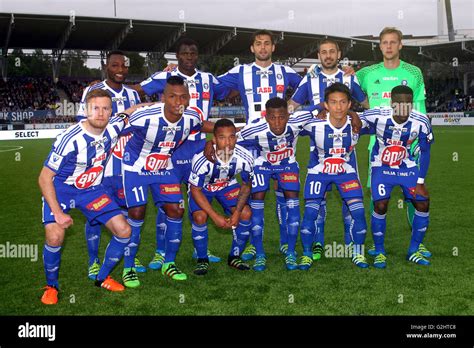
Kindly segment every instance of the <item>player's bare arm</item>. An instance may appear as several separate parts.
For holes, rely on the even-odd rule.
[[[210,217],[219,228],[230,228],[231,226],[226,218],[222,216],[215,211],[212,206],[202,192],[201,188],[197,187],[193,185],[189,185],[191,186],[191,194],[193,198],[201,209]]]
[[[69,227],[73,224],[73,220],[70,215],[64,213],[61,208],[57,200],[56,191],[54,187],[53,180],[56,174],[50,169],[46,167],[43,167],[38,180],[39,185],[44,198],[50,207],[56,221],[61,227],[65,229]]]
[[[233,226],[237,226],[240,220],[240,217],[244,208],[246,205],[251,192],[251,182],[249,179],[249,182],[241,185],[241,188],[240,188],[236,206],[230,220],[230,225]]]

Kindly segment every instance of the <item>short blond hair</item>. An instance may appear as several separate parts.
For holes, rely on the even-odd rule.
[[[402,32],[395,27],[386,27],[380,32],[379,37],[380,42],[381,42],[384,35],[389,34],[393,34],[393,33],[397,35],[400,42],[402,41],[402,36],[403,36]]]

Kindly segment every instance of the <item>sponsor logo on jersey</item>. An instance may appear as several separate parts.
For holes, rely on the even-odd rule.
[[[326,158],[323,163],[323,173],[330,174],[340,174],[345,172],[345,170],[343,166],[345,162],[344,158],[339,157],[336,157],[332,158]]]
[[[374,81],[374,84],[380,84],[380,80],[378,79]]]
[[[386,77],[381,78],[385,81],[398,81],[398,77],[394,76],[389,76],[387,77]]]
[[[179,194],[181,191],[180,185],[178,184],[160,184],[160,193],[163,194]]]
[[[190,94],[190,99],[200,99],[199,97],[199,93],[195,92],[188,93]]]
[[[392,146],[387,146],[383,151],[380,157],[383,164],[391,166],[399,166],[402,162],[407,156],[407,152],[405,147],[397,145],[390,145]]]
[[[223,195],[225,196],[227,200],[232,200],[238,197],[240,190],[240,188],[238,187],[233,189],[228,192],[227,192]]]
[[[329,154],[333,155],[346,154],[346,149],[344,148],[330,148],[329,150]]]
[[[285,86],[283,85],[277,85],[276,88],[277,93],[283,93],[285,89]]]
[[[102,210],[105,206],[109,205],[112,201],[108,195],[107,194],[103,194],[103,195],[93,201],[86,206],[87,209],[91,211],[98,211]]]
[[[169,132],[167,131],[174,132],[181,131],[181,126],[163,126],[162,129],[164,131]]]
[[[354,190],[360,189],[360,184],[358,180],[350,180],[352,181],[345,182],[340,185],[343,192],[346,192]]]
[[[93,185],[93,184],[96,180],[101,174],[103,170],[103,166],[99,165],[91,168],[83,173],[77,177],[74,184],[79,189],[85,189]]]
[[[92,160],[92,164],[94,165],[95,163],[104,161],[106,158],[107,157],[105,153],[103,153],[103,154],[98,157],[97,157]]]
[[[280,174],[280,180],[285,183],[294,183],[299,182],[299,177],[298,173],[282,173],[284,174]]]
[[[294,154],[294,150],[291,148],[286,148],[279,151],[270,152],[266,154],[267,161],[273,164],[277,163],[285,159],[290,157]]]
[[[159,147],[174,148],[176,144],[176,142],[172,141],[161,141],[163,142],[159,142]]]
[[[121,199],[125,199],[124,190],[122,187],[121,189],[117,190],[116,193],[118,198]]]
[[[90,143],[90,146],[93,147],[98,146],[96,145],[102,146],[102,144],[106,143],[108,139],[106,138],[108,137],[104,137],[101,139],[97,140]]]
[[[390,99],[391,97],[391,92],[383,92],[382,94],[382,98],[386,99]]]
[[[342,132],[344,133],[336,133],[328,134],[328,138],[335,138],[335,139],[347,137],[348,133]]]
[[[117,144],[116,145],[113,150],[113,155],[117,158],[122,160],[125,148],[125,147],[128,141],[132,136],[132,134],[128,134],[128,135],[121,136],[118,140]]]
[[[170,156],[166,154],[162,154],[154,153],[153,154],[149,154],[146,158],[145,165],[145,170],[150,171],[155,171],[168,168],[167,167]]]
[[[48,162],[49,167],[50,167],[55,170],[58,170],[63,158],[63,157],[53,152]]]
[[[269,87],[258,87],[257,90],[257,94],[268,94],[273,93],[273,89],[272,86],[267,86]]]
[[[209,100],[210,98],[210,93],[208,92],[202,92],[202,98],[206,100]]]
[[[123,102],[127,101],[128,98],[124,97],[112,97],[112,101],[113,103],[115,102],[123,104]]]

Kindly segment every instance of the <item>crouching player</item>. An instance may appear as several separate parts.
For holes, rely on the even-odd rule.
[[[44,268],[47,284],[41,300],[44,304],[56,304],[58,300],[58,281],[61,256],[61,249],[65,235],[65,230],[73,224],[71,216],[67,214],[71,208],[78,208],[91,224],[99,223],[104,225],[112,232],[113,237],[107,247],[104,260],[96,278],[96,285],[111,291],[123,291],[124,287],[109,277],[109,273],[122,257],[130,239],[131,229],[119,207],[101,184],[105,165],[125,125],[125,120],[115,117],[110,120],[112,112],[112,99],[106,91],[98,89],[89,93],[86,98],[86,119],[69,128],[57,138],[39,176],[39,183],[43,196],[43,222],[46,234],[46,240],[43,251]]]
[[[371,225],[375,248],[374,268],[386,268],[386,258],[384,244],[386,228],[386,214],[391,193],[394,186],[401,186],[406,200],[411,201],[416,209],[412,225],[412,236],[408,251],[407,260],[422,265],[429,265],[430,261],[420,252],[419,247],[422,242],[429,223],[429,195],[424,183],[430,160],[430,149],[433,138],[430,122],[426,115],[413,110],[413,92],[411,88],[402,84],[392,89],[391,94],[392,107],[378,108],[368,110],[362,115],[361,119],[364,128],[369,127],[376,136],[376,142],[372,150],[371,159],[371,189],[374,206],[371,221]],[[420,167],[418,168],[415,158],[409,151],[411,144],[418,139],[420,149]]]
[[[303,255],[297,267],[302,270],[308,270],[313,263],[312,252],[312,244],[315,232],[315,224],[321,204],[328,186],[335,184],[348,207],[353,220],[350,230],[351,238],[353,242],[352,257],[352,262],[363,269],[369,266],[365,258],[363,245],[365,241],[367,227],[365,217],[362,188],[357,171],[356,157],[354,152],[354,148],[358,141],[359,135],[353,132],[351,126],[351,119],[347,116],[350,106],[351,93],[346,85],[339,83],[335,83],[325,89],[325,106],[328,111],[328,116],[326,120],[314,119],[304,126],[304,130],[301,135],[310,135],[310,158],[304,192],[305,204],[304,216],[301,228],[301,238],[303,246]]]
[[[236,128],[232,121],[225,119],[221,119],[214,124],[214,136],[212,142],[215,147],[215,162],[208,161],[203,152],[196,154],[192,161],[192,169],[189,179],[190,186],[189,207],[192,224],[192,236],[198,259],[194,274],[203,275],[207,273],[209,267],[208,248],[208,237],[207,218],[211,218],[219,228],[233,228],[233,239],[230,253],[228,257],[228,265],[239,270],[250,270],[249,266],[241,261],[240,256],[250,235],[251,211],[247,201],[250,194],[253,175],[253,157],[247,150],[236,144]],[[215,211],[211,205],[213,198],[216,198],[230,218],[226,218]],[[240,173],[243,182],[242,187],[237,183],[236,176]]]

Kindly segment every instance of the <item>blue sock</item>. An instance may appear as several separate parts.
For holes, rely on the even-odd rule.
[[[364,206],[362,201],[356,201],[349,204],[348,205],[352,218],[351,228],[350,231],[351,237],[354,243],[353,248],[354,253],[362,254],[362,245],[364,244],[367,230],[367,226],[365,218],[365,213]]]
[[[301,239],[303,247],[303,254],[307,256],[312,257],[312,246],[316,229],[315,222],[317,218],[320,207],[321,199],[311,199],[305,201],[305,208],[303,220],[301,228]]]
[[[112,270],[122,257],[124,255],[125,249],[128,245],[130,241],[130,238],[122,238],[115,236],[113,236],[108,245],[105,254],[103,263],[101,267],[97,276],[97,280],[103,281],[110,274]]]
[[[324,245],[324,230],[327,213],[326,204],[326,200],[322,200],[320,204],[319,205],[319,211],[316,221],[315,237],[314,240],[315,243],[320,243],[323,247]]]
[[[288,227],[288,253],[294,254],[297,241],[299,227],[300,221],[300,214],[299,199],[287,199],[286,203],[288,212],[288,217],[287,221]]]
[[[166,240],[165,241],[166,227],[166,215],[164,211],[163,211],[161,207],[159,207],[157,212],[156,221],[156,252],[159,253],[164,254],[165,250]]]
[[[124,268],[129,268],[134,267],[134,261],[138,250],[138,246],[140,242],[141,228],[145,220],[139,220],[128,218],[127,220],[131,227],[131,233],[130,242],[125,251],[124,258]]]
[[[233,231],[233,238],[232,242],[230,256],[240,256],[242,253],[249,238],[250,234],[251,220],[245,221],[240,220],[239,224]]]
[[[61,259],[61,246],[56,247],[45,244],[43,250],[43,258],[44,268],[47,284],[47,285],[52,286],[58,287],[58,281],[59,271]]]
[[[343,202],[342,207],[342,212],[344,227],[344,241],[346,245],[350,244],[352,241],[350,230],[351,226],[352,218],[349,208],[345,202]]]
[[[250,204],[252,211],[252,243],[256,249],[256,255],[265,255],[263,244],[263,237],[264,215],[264,200],[251,200]]]
[[[89,266],[93,264],[98,258],[98,251],[100,242],[101,232],[101,225],[99,224],[91,225],[88,220],[85,225],[85,232],[87,247],[89,258],[89,263],[88,261]]]
[[[371,226],[372,234],[376,252],[385,254],[384,243],[385,234],[386,228],[386,214],[380,215],[373,210],[371,220]]]
[[[276,213],[279,221],[280,235],[280,245],[288,244],[288,240],[287,217],[288,216],[287,209],[286,200],[282,191],[275,191],[276,199]]]
[[[199,225],[193,222],[192,225],[192,236],[193,242],[197,255],[198,258],[207,258],[208,238],[208,230],[207,223],[203,224],[204,225]]]
[[[182,218],[178,219],[174,219],[167,216],[166,219],[166,223],[167,227],[166,232],[166,236],[165,259],[163,263],[174,262],[178,251],[180,247],[182,236]]]
[[[409,255],[417,251],[424,238],[427,229],[429,224],[429,212],[422,212],[415,210],[412,226],[412,236],[409,248]]]

